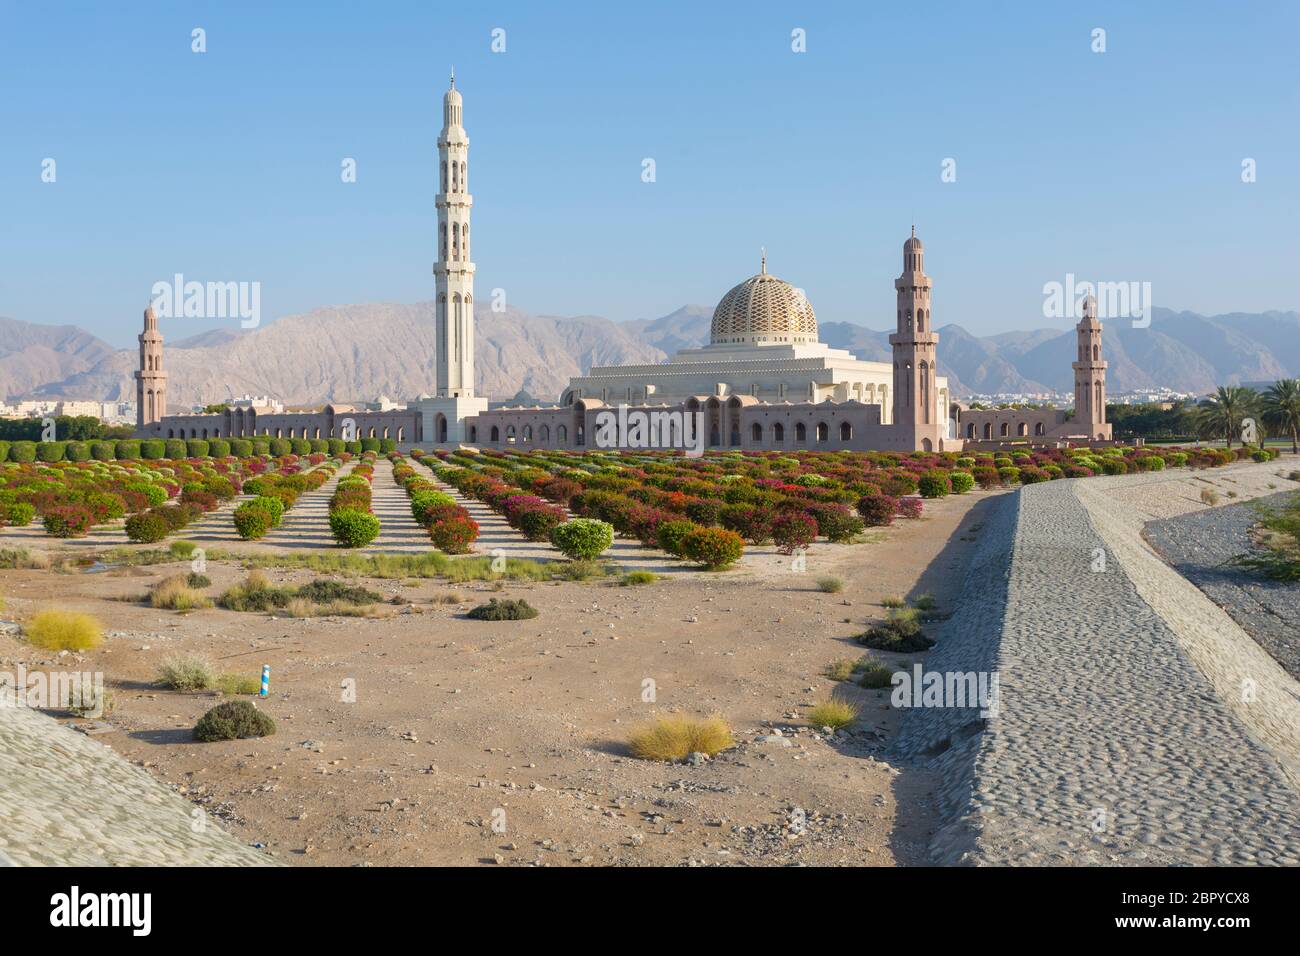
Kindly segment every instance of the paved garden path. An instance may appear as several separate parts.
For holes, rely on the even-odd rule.
[[[0,865],[59,866],[127,866],[272,865],[274,860],[230,836],[202,811],[104,745],[35,710],[0,706]]]
[[[367,549],[387,552],[423,554],[434,550],[428,535],[422,526],[416,522],[411,513],[409,499],[404,488],[393,481],[393,465],[385,458],[380,458],[376,461],[372,485],[372,511],[381,521],[381,534]]]
[[[285,512],[279,527],[273,529],[261,540],[261,544],[274,548],[290,549],[311,548],[331,548],[336,545],[329,526],[328,503],[340,479],[347,476],[355,466],[355,461],[343,465],[321,487],[303,493],[292,508]],[[229,522],[229,532],[235,543],[247,544],[234,532],[233,522]]]

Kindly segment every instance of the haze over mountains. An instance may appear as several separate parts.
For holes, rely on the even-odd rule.
[[[324,308],[302,315],[288,316],[251,330],[218,330],[185,337],[182,319],[162,320],[172,410],[246,394],[268,394],[289,404],[370,399],[382,394],[401,402],[434,388],[432,302],[410,304],[374,303]],[[595,316],[534,316],[512,308],[497,314],[485,306],[477,309],[477,389],[492,398],[508,398],[520,392],[553,401],[570,378],[598,365],[659,363],[677,349],[706,344],[712,309],[689,305],[658,319],[619,323]],[[1150,327],[1135,329],[1128,320],[1106,321],[1105,346],[1111,393],[1162,386],[1185,392],[1206,392],[1218,385],[1300,376],[1300,313],[1293,311],[1207,316],[1157,309]],[[133,399],[136,350],[119,349],[74,326],[49,326],[0,317],[0,398]],[[953,324],[940,327],[940,373],[948,376],[955,395],[1072,390],[1073,324],[1062,320],[1061,326],[978,337]],[[889,360],[888,332],[834,321],[820,323],[821,340],[867,360]]]

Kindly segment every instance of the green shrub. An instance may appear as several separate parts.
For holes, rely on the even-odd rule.
[[[332,513],[329,518],[331,532],[340,545],[351,548],[363,547],[371,543],[381,532],[380,520],[371,513],[355,509],[342,509]]]
[[[164,456],[169,459],[182,459],[186,457],[187,446],[185,440],[172,438],[164,441]]]
[[[158,439],[147,439],[140,442],[140,457],[146,460],[156,460],[164,458],[166,454],[166,448],[165,441]]]
[[[513,600],[492,598],[488,603],[479,605],[467,612],[467,617],[477,620],[497,621],[510,620],[525,620],[537,617],[539,612],[523,599]]]
[[[139,460],[141,457],[141,442],[138,440],[121,440],[116,443],[115,454],[116,459],[121,460]]]
[[[68,461],[80,462],[89,460],[91,456],[89,443],[82,441],[71,441],[66,443],[65,448],[65,456]]]
[[[921,475],[918,482],[918,491],[923,498],[937,498],[947,496],[953,488],[947,472],[937,469],[933,469]]]
[[[36,510],[32,504],[25,502],[15,502],[4,509],[5,522],[14,527],[25,527],[31,523]]]
[[[250,457],[253,453],[253,444],[251,440],[240,438],[235,438],[230,441],[230,453],[241,458]]]
[[[257,506],[254,502],[247,502],[236,508],[233,514],[233,520],[236,531],[243,540],[255,540],[264,537],[271,529],[273,522],[270,512],[265,508]]]
[[[17,441],[10,446],[8,460],[19,463],[30,463],[35,461],[37,456],[37,446],[35,442],[27,441]]]
[[[249,701],[238,700],[224,702],[212,708],[200,718],[193,731],[195,740],[207,742],[269,736],[275,734],[276,728],[273,720],[261,712]]]
[[[687,559],[701,564],[712,570],[724,568],[734,563],[744,554],[744,539],[735,532],[719,528],[696,528],[685,535],[682,542],[683,554]]]
[[[113,461],[116,457],[116,443],[108,441],[94,441],[90,443],[90,451],[93,458],[98,461]]]
[[[228,440],[216,438],[209,441],[209,454],[215,458],[223,458],[231,455],[231,445]]]
[[[953,493],[959,494],[963,494],[969,491],[974,487],[975,479],[972,474],[964,471],[952,471],[949,476]]]
[[[860,643],[873,649],[897,652],[910,652],[926,650],[935,643],[921,632],[919,616],[916,610],[908,608],[898,608],[890,611],[885,622],[881,625],[872,627],[858,638]]]
[[[274,438],[269,440],[268,447],[269,453],[276,457],[287,455],[292,453],[292,442],[284,438]]]
[[[700,526],[689,520],[670,520],[659,524],[656,530],[656,534],[659,547],[667,553],[678,558],[684,557],[683,549],[685,537]]]
[[[271,527],[277,527],[281,524],[285,509],[285,501],[280,497],[272,495],[259,495],[239,507],[248,507],[265,511],[269,518]]]
[[[85,536],[94,523],[94,514],[89,507],[83,504],[70,504],[47,508],[43,516],[43,522],[46,533],[58,538],[73,538]]]
[[[592,559],[597,557],[613,544],[614,528],[609,523],[595,519],[585,518],[575,518],[553,528],[551,532],[551,542],[568,557],[574,559]]]
[[[65,454],[65,445],[61,442],[53,441],[55,442],[41,442],[36,445],[36,456],[40,461],[48,463],[58,462],[64,460]]]
[[[144,511],[132,515],[125,521],[125,531],[129,540],[138,543],[152,543],[162,540],[170,532],[171,528],[163,516],[152,511]]]

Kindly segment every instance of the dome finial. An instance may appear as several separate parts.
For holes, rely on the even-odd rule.
[[[766,251],[764,245],[761,249],[761,274],[766,274]]]
[[[913,223],[911,227],[911,234],[912,238],[915,238],[915,224]]]

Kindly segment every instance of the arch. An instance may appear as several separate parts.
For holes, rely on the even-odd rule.
[[[967,438],[973,441],[976,437],[976,427],[974,421],[967,424]]]
[[[784,425],[779,422],[773,424],[772,429],[772,437],[774,443],[783,443],[784,439]]]
[[[170,439],[174,438],[174,430],[169,428],[167,431],[167,438]]]
[[[531,425],[527,424],[523,426],[521,438],[524,443],[531,443],[533,438],[533,431]]]
[[[563,424],[557,425],[557,442],[562,444],[567,442],[567,427]]]
[[[1010,433],[1010,427],[1008,422],[1002,422],[1000,428],[1000,437],[1009,437]]]
[[[818,422],[815,429],[816,442],[821,443],[827,441],[829,434],[829,426],[824,422]]]
[[[756,443],[760,443],[762,440],[762,425],[756,421],[751,427],[751,440]]]
[[[549,443],[550,439],[550,429],[548,425],[542,424],[539,428],[539,441],[542,443]]]
[[[499,429],[497,425],[493,425],[491,429],[490,436],[490,442],[496,443],[500,441],[499,434]]]
[[[983,434],[984,440],[989,440],[993,437],[992,434],[992,423],[986,422],[984,425]]]
[[[807,439],[806,430],[806,425],[802,421],[795,424],[795,441],[799,444],[805,443]]]
[[[1017,427],[1017,435],[1023,437],[1028,435],[1028,424],[1025,422],[1020,422]]]
[[[933,444],[930,438],[927,437],[922,440],[922,451],[929,452],[933,450]]]
[[[516,430],[514,425],[508,425],[506,429],[506,443],[515,443],[516,439]]]
[[[847,421],[840,422],[839,431],[839,439],[843,442],[852,440],[852,427],[851,423]]]
[[[469,440],[472,444],[477,442],[477,425],[471,425],[469,431]]]
[[[1092,347],[1092,357],[1094,361],[1099,360],[1099,346],[1095,344]]]
[[[1045,436],[1045,427],[1044,423],[1040,421],[1035,424],[1035,430],[1034,432],[1036,436]]]
[[[436,441],[439,443],[447,443],[448,425],[446,416],[440,412],[435,419],[435,429]]]
[[[405,441],[404,430],[404,426],[399,426],[397,430],[396,436],[396,440],[401,443]]]

